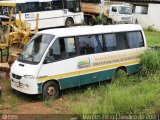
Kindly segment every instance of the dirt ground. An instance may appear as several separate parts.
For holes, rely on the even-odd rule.
[[[61,95],[57,100],[51,101],[43,101],[41,95],[29,95],[23,94],[19,92],[12,90],[10,86],[10,81],[8,77],[7,79],[4,73],[0,73],[0,85],[2,88],[2,100],[0,104],[0,115],[1,113],[10,114],[14,114],[12,113],[21,114],[63,114],[70,113],[69,110],[68,103],[65,97],[65,95]],[[10,53],[16,52],[20,52],[22,50],[15,47],[11,47],[13,48],[10,48]]]
[[[0,81],[0,85],[2,88],[2,93],[3,101],[2,106],[0,103],[0,113],[11,114],[15,114],[13,113],[20,114],[68,114],[70,113],[68,104],[68,100],[66,99],[65,95],[61,95],[58,99],[53,101],[54,100],[44,101],[42,100],[42,96],[40,95],[28,95],[21,93],[17,91],[12,90],[10,87],[10,80],[4,78],[4,75],[0,74],[1,78]]]

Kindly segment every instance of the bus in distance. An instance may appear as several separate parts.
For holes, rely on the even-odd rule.
[[[36,15],[38,12],[39,16],[39,29],[43,29],[55,27],[66,26],[70,26],[82,24],[84,21],[83,12],[81,12],[80,5],[80,0],[9,0],[5,1],[0,1],[0,14],[1,19],[8,17],[9,15],[10,4],[15,4],[15,6],[13,18],[17,20],[19,19],[19,11],[21,11],[21,17],[22,21],[25,21],[31,25],[31,30],[33,30],[35,28],[36,24]],[[5,5],[7,6],[2,6]]]

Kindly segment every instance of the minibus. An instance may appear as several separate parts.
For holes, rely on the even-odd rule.
[[[39,32],[33,36],[28,44],[24,48],[18,59],[14,63],[11,68],[10,76],[11,82],[11,87],[16,90],[28,94],[42,94],[46,98],[52,98],[54,99],[58,97],[60,90],[102,81],[111,79],[114,77],[117,70],[123,70],[128,75],[137,72],[139,68],[141,57],[140,59],[141,54],[145,52],[147,48],[145,36],[143,30],[140,25],[128,24],[122,24],[120,25],[112,25],[104,26],[106,25],[72,27],[70,28],[60,28],[44,30]]]

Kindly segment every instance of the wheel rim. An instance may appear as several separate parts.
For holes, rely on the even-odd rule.
[[[67,22],[67,26],[71,26],[72,24],[72,23],[69,19]]]
[[[56,93],[56,91],[54,87],[52,86],[48,87],[48,88],[47,92],[49,96],[54,96]]]

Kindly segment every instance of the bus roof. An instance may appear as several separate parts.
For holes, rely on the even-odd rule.
[[[117,25],[103,25],[87,26],[79,26],[78,28],[78,26],[67,28],[59,28],[44,30],[37,33],[51,34],[56,36],[57,37],[64,37],[71,36],[86,35],[98,34],[107,33],[121,32],[130,31],[142,30],[141,26],[140,25],[130,24],[121,24]]]

